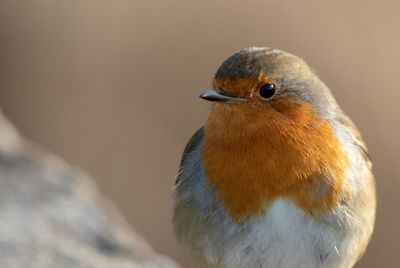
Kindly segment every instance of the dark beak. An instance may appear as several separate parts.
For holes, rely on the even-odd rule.
[[[202,93],[199,97],[209,101],[232,101],[245,100],[241,98],[228,95],[225,91],[218,89],[215,90],[208,90]]]

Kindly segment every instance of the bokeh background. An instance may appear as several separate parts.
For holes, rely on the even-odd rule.
[[[400,2],[359,0],[349,1],[274,1],[204,0],[200,1],[72,0],[64,1],[42,0],[28,1],[0,0],[0,105],[5,113],[27,137],[89,171],[98,181],[103,192],[117,204],[132,225],[149,240],[157,250],[173,257],[186,267],[191,267],[174,237],[171,224],[171,198],[172,186],[184,145],[195,130],[203,124],[209,105],[196,97],[208,88],[214,71],[225,58],[237,50],[249,46],[269,46],[286,50],[305,58],[328,85],[345,111],[349,114],[361,130],[373,156],[378,188],[378,210],[376,230],[368,251],[357,267],[400,267],[400,218],[399,214],[400,192],[400,171],[398,164],[400,145],[399,96]]]

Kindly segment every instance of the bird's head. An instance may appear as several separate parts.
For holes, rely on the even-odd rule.
[[[292,120],[304,120],[311,119],[304,117],[317,115],[322,118],[330,118],[337,108],[336,103],[329,90],[319,79],[308,65],[301,58],[279,50],[267,48],[249,48],[240,51],[228,58],[218,69],[213,80],[213,89],[206,91],[199,96],[206,100],[214,102],[213,109],[211,116],[216,118],[225,128],[230,126],[230,123],[235,123],[243,124],[242,127],[249,127],[254,129],[265,124],[277,125],[288,123]]]

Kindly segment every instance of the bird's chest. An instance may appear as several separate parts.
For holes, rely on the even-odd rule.
[[[332,211],[337,206],[342,188],[343,177],[348,166],[348,159],[328,122],[322,122],[317,124],[295,125],[291,123],[278,123],[273,128],[270,125],[255,127],[253,131],[250,127],[244,130],[239,128],[236,120],[227,127],[220,126],[221,122],[211,118],[205,128],[205,139],[201,157],[204,162],[204,168],[209,185],[215,187],[226,208],[233,217],[239,220],[251,215],[262,214],[266,208],[278,198],[286,198],[291,200],[306,211]]]

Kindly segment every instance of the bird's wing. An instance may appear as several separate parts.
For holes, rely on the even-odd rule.
[[[372,162],[370,154],[366,145],[359,130],[358,129],[349,117],[348,117],[343,113],[341,113],[337,118],[340,123],[347,127],[351,134],[354,138],[354,142],[355,144],[359,149],[362,154],[364,159],[368,165],[371,170],[372,166]]]
[[[203,139],[204,135],[204,130],[202,126],[201,128],[196,131],[187,144],[184,149],[181,160],[178,174],[175,183],[176,186],[178,184],[181,178],[180,174],[182,174],[182,169],[186,166],[186,162],[191,154],[201,143]]]

